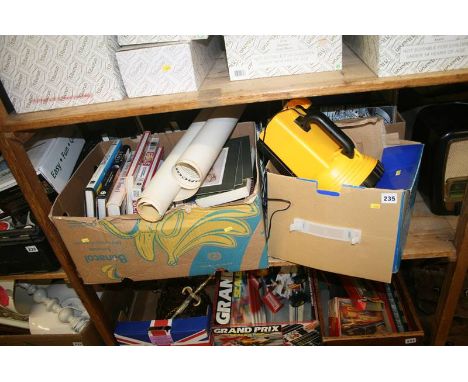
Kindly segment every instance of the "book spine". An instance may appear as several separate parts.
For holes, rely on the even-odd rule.
[[[135,174],[137,170],[143,159],[143,158],[151,132],[145,131],[142,136],[139,142],[137,147],[128,173],[124,182],[125,186],[125,192],[126,196],[125,200],[126,208],[126,213],[131,214],[133,210],[133,202],[132,194]]]
[[[95,198],[97,194],[100,190],[105,175],[112,165],[115,158],[122,144],[120,140],[118,140],[111,145],[87,185],[85,189],[85,193],[86,215],[89,217],[96,217],[95,206]]]
[[[128,175],[133,176],[137,169],[143,155],[148,140],[151,134],[151,132],[147,131],[145,131],[142,135],[134,154],[131,165],[128,171]]]
[[[107,173],[103,181],[103,185],[96,198],[97,200],[97,217],[100,219],[106,217],[106,201],[114,185],[120,174],[122,168],[124,164],[128,158],[130,152],[130,148],[128,145],[124,145],[119,151],[115,158],[112,166]]]
[[[385,290],[384,283],[378,282],[374,282],[375,289],[379,298],[383,303],[383,307],[385,323],[389,330],[394,333],[397,333],[398,331],[394,318],[387,295]]]
[[[135,178],[132,192],[132,196],[133,200],[137,199],[140,196],[143,189],[143,185],[146,181],[149,175],[151,166],[156,158],[158,148],[159,140],[157,137],[152,137],[149,141],[137,173]]]
[[[403,326],[405,330],[406,331],[410,331],[414,329],[412,327],[407,320],[406,311],[401,300],[401,297],[397,289],[396,289],[392,286],[390,286],[393,292],[396,304],[399,312],[400,312],[400,316],[402,320]]]
[[[391,287],[389,284],[385,284],[385,289],[390,307],[390,308],[392,312],[396,327],[397,327],[398,332],[404,332],[405,328],[399,312],[398,309]]]
[[[339,309],[339,303],[337,298],[336,297],[330,300],[329,301],[328,307],[329,315],[329,323],[328,321],[329,329],[329,335],[332,337],[340,337],[341,335],[341,329]]]
[[[125,179],[129,170],[133,156],[132,152],[128,157],[121,171],[118,179],[115,185],[112,190],[106,205],[107,209],[107,216],[116,216],[125,213],[125,205],[124,201],[126,193],[125,186]]]
[[[118,177],[120,170],[119,166],[113,166],[108,172],[103,182],[103,186],[96,198],[97,212],[97,218],[100,219],[106,217],[106,210],[105,206],[107,193],[113,184],[114,180]]]
[[[149,174],[145,181],[143,185],[143,190],[147,187],[149,183],[156,173],[156,172],[160,166],[164,152],[164,147],[160,146],[159,145],[158,150],[156,153],[155,160],[153,160],[152,164],[149,170]]]
[[[158,149],[159,142],[159,138],[154,137],[149,140],[143,157],[136,176],[135,176],[131,194],[131,209],[128,209],[133,213],[137,213],[136,206],[136,201],[141,194],[143,190],[143,186],[149,176],[151,167],[153,162],[156,158]]]

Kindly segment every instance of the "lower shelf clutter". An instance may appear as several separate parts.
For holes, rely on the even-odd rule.
[[[262,123],[239,121],[243,109],[202,110],[186,131],[159,133],[146,130],[139,136],[115,139],[99,143],[87,154],[53,204],[49,216],[62,240],[83,284],[94,284],[96,289],[102,289],[102,305],[116,293],[119,303],[112,303],[111,321],[116,320],[106,341],[127,345],[297,346],[338,345],[411,345],[423,343],[424,334],[403,281],[398,273],[410,226],[423,150],[422,143],[404,140],[377,116],[335,123],[324,114],[301,107],[292,109],[286,105],[276,116],[292,115],[285,123],[272,124],[273,119],[262,129]],[[73,333],[54,332],[77,344],[96,344],[83,336],[94,327],[90,322]],[[292,146],[284,152],[285,131],[295,137],[298,151],[303,145],[316,154],[300,155]],[[77,321],[70,312],[66,314],[51,301],[47,309],[68,322]],[[325,166],[319,173],[302,173],[302,167],[311,167],[312,157]],[[359,173],[358,179],[346,180],[340,176],[355,171]],[[22,342],[20,332],[10,337]],[[98,329],[105,320],[95,320]],[[339,183],[327,178],[340,177]],[[353,139],[361,146],[358,152]],[[371,171],[364,165],[371,162]]]
[[[0,281],[0,345],[56,345],[60,346],[71,345],[101,345],[102,341],[80,300],[73,289],[63,282],[31,283],[8,281]]]
[[[252,271],[218,272],[213,276],[202,276],[133,283],[127,291],[128,303],[120,313],[115,328],[116,340],[122,345],[158,345],[275,346],[356,345],[415,345],[422,343],[424,333],[418,320],[402,279],[396,276],[390,284],[349,277],[316,270],[301,266],[291,265]]]

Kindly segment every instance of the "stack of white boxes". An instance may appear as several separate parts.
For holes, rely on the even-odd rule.
[[[118,100],[125,98],[125,91],[119,73],[115,53],[118,47],[116,36],[94,36],[0,36],[0,79],[11,102],[18,113],[30,112]]]
[[[468,36],[422,35],[355,35],[353,36],[344,36],[344,42],[380,77],[393,76],[459,69],[468,68]]]
[[[206,36],[119,36],[118,40],[121,47],[117,53],[117,60],[128,97],[137,97],[197,91],[221,52],[220,39],[215,36],[210,37]]]
[[[340,35],[267,35],[263,36],[243,35],[224,36],[230,80],[241,80],[318,72],[342,70],[342,40]]]

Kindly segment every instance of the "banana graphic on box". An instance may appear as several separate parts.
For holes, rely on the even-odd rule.
[[[208,246],[217,246],[225,248],[235,248],[237,244],[235,237],[251,235],[252,230],[246,220],[259,214],[259,206],[255,203],[214,208],[208,214],[206,209],[194,208],[190,212],[180,209],[169,212],[161,221],[154,223],[139,219],[131,230],[127,232],[121,230],[108,220],[102,220],[98,222],[109,232],[121,239],[133,239],[139,256],[148,261],[153,262],[157,260],[157,247],[159,246],[167,257],[167,264],[171,266],[177,266],[180,257],[197,247]],[[106,265],[101,269],[111,279],[119,278],[117,267],[113,265]]]

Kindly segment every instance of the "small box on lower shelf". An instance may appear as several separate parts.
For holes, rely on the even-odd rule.
[[[74,334],[46,334],[42,335],[36,334],[18,334],[0,335],[0,346],[87,346],[104,345],[103,341],[92,323],[89,323],[80,333]]]
[[[314,291],[316,295],[319,319],[322,324],[322,337],[324,345],[422,345],[424,333],[402,278],[399,274],[394,275],[391,284],[383,283],[345,276],[314,270],[313,275]]]
[[[214,277],[200,277],[180,278],[154,281],[138,285],[131,291],[133,298],[126,311],[121,312],[114,331],[115,337],[120,345],[155,345],[159,346],[182,345],[212,345],[211,322],[212,301],[214,290]]]

